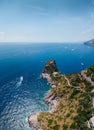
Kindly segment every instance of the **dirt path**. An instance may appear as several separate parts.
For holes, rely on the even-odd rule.
[[[67,80],[68,86],[72,86],[69,81],[67,77],[64,75],[65,80]]]
[[[68,78],[64,75],[65,80],[67,80],[68,86],[72,87],[79,91],[85,92],[83,89],[82,90],[80,86],[75,86],[71,85]]]

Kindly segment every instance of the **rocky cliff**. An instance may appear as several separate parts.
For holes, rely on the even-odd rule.
[[[76,73],[67,75],[63,75],[59,72],[55,62],[54,60],[48,60],[44,68],[42,73],[42,77],[47,79],[48,83],[50,84],[52,88],[46,94],[44,98],[45,103],[49,104],[49,110],[48,112],[44,112],[36,113],[28,117],[29,126],[34,128],[37,130],[81,130],[89,130],[92,126],[90,120],[94,115],[93,109],[94,103],[94,65],[83,71],[79,73]],[[89,127],[88,128],[88,123],[89,125]]]
[[[47,61],[42,73],[45,74],[47,74],[52,75],[52,73],[57,72],[58,72],[58,69],[55,61],[54,60],[51,60]]]
[[[55,61],[54,60],[50,60],[46,62],[45,66],[41,75],[43,79],[44,78],[48,80],[47,81],[52,87],[52,88],[56,86],[57,84],[57,83],[54,79],[59,77],[57,76],[61,74],[60,73],[58,69]]]
[[[52,79],[54,73],[54,75],[58,73],[59,73],[58,70],[56,63],[54,60],[51,60],[47,61],[41,75],[42,78],[46,78],[48,83],[53,87],[57,87],[55,85],[55,83]],[[49,112],[51,113],[55,112],[58,102],[59,98],[55,96],[55,95],[50,89],[46,94],[44,98],[44,102],[49,105]],[[36,113],[35,113],[29,116],[28,119],[29,126],[32,128],[35,128],[37,130],[42,130],[42,129],[39,124],[38,119],[38,117],[40,113],[38,112]]]

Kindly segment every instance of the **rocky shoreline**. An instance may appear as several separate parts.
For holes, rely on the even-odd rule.
[[[46,94],[44,98],[44,102],[49,105],[49,109],[48,112],[53,113],[55,112],[58,104],[58,100],[60,100],[56,97],[55,96],[50,89]],[[37,118],[40,113],[41,112],[36,112],[38,113],[31,114],[28,118],[28,122],[30,127],[35,129],[36,130],[42,130],[38,122],[38,118]],[[49,81],[50,78],[48,78],[47,81]],[[52,82],[48,82],[49,83],[53,84],[52,83]],[[48,75],[48,77],[49,77],[49,76]],[[43,76],[43,78],[44,78],[44,77]],[[50,79],[50,81],[51,81],[51,80]]]
[[[55,96],[53,92],[50,90],[46,93],[46,94],[44,98],[44,102],[49,105],[49,109],[48,112],[53,113],[55,112],[58,104],[59,98]],[[42,129],[41,128],[38,122],[38,115],[41,113],[39,112],[32,114],[28,117],[28,122],[30,127],[35,129],[36,130],[44,130]],[[48,65],[47,63],[44,69],[42,75],[41,73],[41,78],[47,79],[47,83],[50,85],[51,85],[52,88],[56,86],[55,85],[54,81],[52,81],[50,74],[48,70],[46,70],[46,66],[48,66]],[[55,62],[56,61],[51,61],[50,63],[50,67],[51,65],[54,70],[53,69],[53,73],[56,68],[57,71],[57,68]]]
[[[52,87],[46,94],[44,98],[44,102],[49,105],[49,110],[46,112],[38,112],[33,114],[28,117],[28,120],[29,126],[35,130],[44,130],[49,126],[49,118],[50,120],[55,122],[58,115],[58,118],[64,116],[66,120],[66,123],[69,119],[65,117],[67,116],[65,115],[66,111],[66,109],[69,109],[71,108],[73,110],[74,114],[70,115],[70,119],[74,117],[73,116],[75,117],[76,111],[75,111],[76,109],[75,105],[77,106],[77,110],[79,110],[81,111],[77,111],[78,115],[78,119],[82,117],[79,116],[79,112],[85,119],[86,117],[86,121],[82,121],[82,124],[88,122],[88,126],[83,126],[83,128],[92,128],[90,129],[94,130],[94,117],[93,112],[91,116],[92,108],[94,108],[94,95],[93,97],[94,91],[94,80],[91,79],[94,77],[94,66],[89,67],[88,69],[84,70],[79,73],[75,73],[70,75],[61,75],[57,68],[56,64],[54,60],[50,60],[49,62],[48,60],[45,66],[41,75],[41,78],[43,78],[47,79],[47,83]],[[64,113],[62,110],[60,114],[58,110],[57,107],[57,106],[61,105],[62,108],[62,102],[66,103],[64,104],[66,108]],[[79,97],[80,100],[74,99],[72,103],[75,104],[74,106],[71,106],[70,97],[72,102],[72,100],[74,95]],[[56,127],[60,127],[61,123],[61,121],[59,125],[55,124],[54,123],[53,129]],[[85,109],[84,112],[86,115],[83,114],[83,111],[82,111],[78,108],[82,107]],[[90,111],[90,112],[89,116],[92,118],[87,118],[88,116],[88,111]],[[75,128],[77,127],[78,128],[79,126],[79,122],[77,122],[78,124],[78,126],[75,126]],[[53,115],[57,116],[54,118],[51,116]],[[72,121],[70,127],[74,124],[73,123]],[[88,103],[87,110],[86,107],[85,107]],[[59,86],[62,84],[63,87]],[[80,106],[77,104],[78,102],[80,105]],[[93,99],[90,102],[89,100]],[[77,91],[79,91],[79,95],[78,93]],[[63,101],[62,99],[61,97],[63,97]],[[47,115],[47,119],[45,118]],[[50,118],[48,117],[52,117],[52,119]],[[65,89],[69,88],[68,89],[68,90]],[[69,113],[67,114],[68,116],[69,114]],[[89,88],[87,87],[90,86]],[[85,102],[82,101],[84,100]],[[61,128],[62,130],[62,125]],[[63,123],[65,123],[64,121]],[[46,124],[47,126],[45,126]],[[92,102],[92,105],[91,103]],[[75,121],[74,122],[75,124]],[[47,124],[48,122],[48,125]],[[64,124],[63,125],[64,127]],[[49,128],[50,130],[50,127]]]
[[[29,116],[28,119],[29,127],[34,128],[37,130],[42,130],[39,125],[38,120],[37,122],[37,118],[39,114],[39,112],[35,113]]]

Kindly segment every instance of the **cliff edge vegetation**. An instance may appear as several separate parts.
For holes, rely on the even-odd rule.
[[[46,64],[43,70],[42,77],[47,79],[48,83],[52,86],[51,90],[47,93],[44,99],[44,100],[49,106],[49,111],[47,112],[40,112],[37,117],[37,120],[38,124],[42,130],[89,130],[93,128],[93,124],[94,122],[90,123],[90,119],[94,116],[94,104],[93,100],[94,94],[94,65],[93,65],[87,69],[82,71],[79,73],[70,74],[66,75],[61,74],[58,70],[56,64],[54,60],[49,60]],[[30,125],[30,121],[29,119],[29,123]]]

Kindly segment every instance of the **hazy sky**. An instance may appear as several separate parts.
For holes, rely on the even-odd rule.
[[[0,41],[9,41],[19,42],[22,41],[43,42],[64,42],[81,41],[88,40],[94,38],[94,0],[0,0]]]

